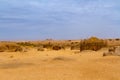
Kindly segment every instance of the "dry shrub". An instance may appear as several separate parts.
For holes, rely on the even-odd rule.
[[[42,47],[38,47],[37,50],[38,51],[44,51],[44,48],[41,46]]]
[[[49,42],[45,44],[44,43],[43,48],[49,49],[52,49],[53,45],[51,42]]]
[[[18,45],[15,43],[0,43],[0,52],[13,52],[22,51],[22,47]]]
[[[71,45],[71,50],[80,50],[80,42],[72,42]]]
[[[27,47],[25,46],[34,47],[37,46],[31,42],[18,42],[17,44],[21,46]]]
[[[69,41],[65,41],[67,42],[62,43],[62,45],[64,48],[65,49],[70,49],[71,47],[71,42]]]
[[[92,50],[96,51],[102,48],[107,46],[107,43],[103,40],[96,37],[91,37],[91,38],[81,41],[80,45],[80,49],[81,51],[86,50]]]
[[[55,42],[49,42],[45,44],[44,43],[43,48],[45,48],[49,50],[58,50],[65,49],[64,44]]]
[[[117,41],[120,41],[120,39],[118,38],[114,39]]]
[[[3,46],[5,45],[0,45],[0,52],[3,52],[7,50],[7,47]]]
[[[53,46],[53,48],[51,49],[56,50],[61,50],[63,48],[60,46]]]

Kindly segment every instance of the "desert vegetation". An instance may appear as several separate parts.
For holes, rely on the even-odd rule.
[[[80,45],[80,49],[81,51],[86,50],[92,50],[96,51],[104,47],[107,47],[107,42],[103,40],[96,37],[92,37],[88,39],[86,39],[81,41]]]
[[[120,52],[120,41],[115,39],[102,39],[95,37],[89,37],[91,38],[80,40],[57,40],[49,39],[41,41],[20,41],[22,42],[14,41],[1,41],[0,44],[0,72],[1,80],[8,80],[9,76],[11,80],[35,80],[33,79],[40,80],[38,79],[47,80],[96,80],[96,79],[103,80],[120,80],[120,68],[119,70],[120,62],[120,56],[119,58]]]
[[[17,42],[12,42],[8,41],[0,42],[0,52],[15,52],[19,51],[20,52],[25,51],[26,53],[28,48],[28,50],[32,48],[32,49],[36,49],[38,51],[53,50],[68,50],[66,49],[73,50],[81,50],[79,51],[88,50],[92,50],[96,51],[101,49],[102,48],[108,47],[109,49],[109,47],[120,46],[120,42],[119,38],[115,39],[100,39],[96,37],[89,37],[91,38],[80,40],[60,40],[62,41],[58,40],[54,40],[50,39],[51,40],[37,41],[33,41]]]
[[[1,42],[0,45],[0,52],[14,52],[21,51],[19,52],[23,51],[23,48],[15,43],[11,42]]]

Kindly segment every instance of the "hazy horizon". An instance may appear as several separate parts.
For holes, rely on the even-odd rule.
[[[120,4],[119,6],[120,0],[0,0],[0,40],[35,40],[54,39],[61,39],[59,40],[66,39],[82,39],[87,38],[93,36],[95,36],[99,38],[120,38]]]

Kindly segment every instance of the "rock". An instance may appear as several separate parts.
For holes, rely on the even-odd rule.
[[[108,51],[109,52],[105,52],[104,51],[103,56],[120,56],[120,46],[116,46],[116,47],[109,48]]]

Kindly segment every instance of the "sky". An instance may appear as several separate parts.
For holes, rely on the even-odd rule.
[[[120,38],[120,0],[0,0],[0,40],[31,40],[50,39],[76,39],[87,38],[91,36],[96,36],[100,38]]]

